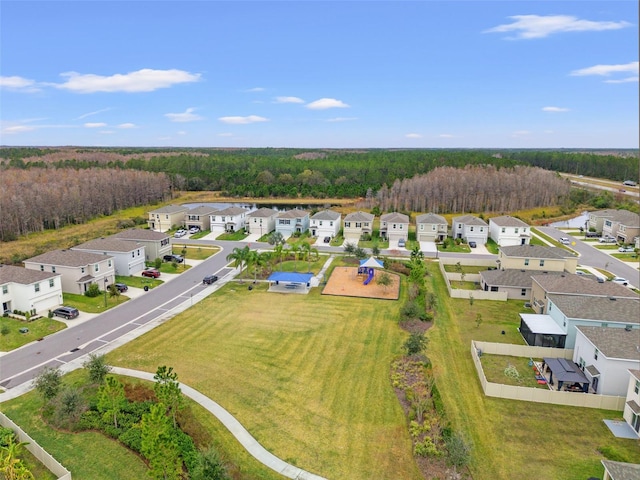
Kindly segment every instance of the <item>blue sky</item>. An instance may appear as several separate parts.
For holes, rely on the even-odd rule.
[[[0,1],[0,145],[366,148],[639,148],[638,61],[638,1],[576,1],[288,1]]]

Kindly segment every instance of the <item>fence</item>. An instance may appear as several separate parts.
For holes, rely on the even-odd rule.
[[[452,289],[450,281],[462,281],[461,274],[456,272],[447,272],[444,267],[445,264],[450,265],[458,263],[453,259],[440,259],[439,266],[441,272],[445,280],[450,298],[460,298],[469,299],[472,295],[475,300],[489,300],[506,301],[508,297],[508,292],[495,292],[480,290],[474,290]],[[495,261],[478,259],[474,260],[469,260],[465,259],[465,265],[480,266],[495,266]],[[480,274],[464,274],[465,281],[480,282]]]
[[[29,443],[24,447],[32,454],[48,469],[61,480],[71,480],[72,478],[71,473],[27,434],[16,424],[4,414],[0,411],[0,424],[4,427],[12,429],[15,433],[18,441]]]
[[[507,385],[494,383],[487,380],[483,370],[479,354],[486,354],[507,355],[531,358],[550,357],[571,359],[573,355],[573,350],[517,345],[471,341],[471,354],[485,395],[494,397],[543,403],[620,411],[624,411],[625,397],[557,391],[526,387]]]

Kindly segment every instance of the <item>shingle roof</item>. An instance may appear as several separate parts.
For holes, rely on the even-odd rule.
[[[638,298],[639,296],[630,289],[621,285],[611,282],[599,283],[589,278],[584,278],[578,275],[564,274],[560,276],[546,276],[540,275],[536,272],[532,279],[544,290],[549,293],[577,295],[615,297],[626,298]]]
[[[483,220],[479,218],[472,215],[463,215],[465,216],[460,216],[453,219],[454,223],[461,223],[467,225],[471,225],[476,226],[474,225],[483,226],[488,226],[488,224]]]
[[[523,221],[517,218],[513,217],[506,215],[508,216],[503,216],[495,217],[490,219],[490,223],[493,223],[501,227],[528,227],[529,225]]]
[[[609,474],[611,480],[638,480],[640,477],[640,464],[635,464],[606,460],[600,460]]]
[[[628,332],[625,328],[603,327],[594,327],[577,325],[576,329],[583,333],[586,338],[604,355],[609,358],[638,360],[640,357],[640,329],[630,329]]]
[[[112,258],[112,256],[81,251],[73,250],[54,250],[25,260],[25,263],[37,263],[51,265],[78,267],[96,263]]]
[[[530,288],[532,285],[532,276],[541,274],[537,271],[512,269],[506,269],[504,270],[493,270],[481,271],[480,275],[484,282],[485,283],[491,286],[500,286],[511,287]],[[560,276],[561,272],[550,272],[542,276],[551,276],[555,277]]]
[[[381,215],[380,219],[383,222],[393,223],[393,222],[397,223],[401,223],[408,224],[409,222],[409,217],[404,214],[396,212],[392,212],[387,214]]]
[[[629,369],[630,374],[634,376],[636,379],[640,380],[640,370],[633,369]]]
[[[190,209],[185,213],[188,215],[208,215],[213,213],[217,211],[217,209],[211,206],[201,205],[200,206]]]
[[[165,214],[184,212],[188,210],[188,208],[180,205],[167,205],[169,206],[164,206],[159,208],[155,210],[150,211],[149,213],[160,214],[164,213]]]
[[[233,215],[231,216],[237,215],[248,212],[248,210],[240,207],[235,207],[231,206],[233,207],[228,207],[224,209],[211,212],[211,215]]]
[[[372,214],[360,211],[356,212],[350,213],[345,216],[344,221],[363,222],[371,222],[374,220],[375,216]]]
[[[337,220],[341,217],[341,213],[330,210],[324,210],[319,212],[318,212],[311,217],[312,219],[317,220]]]
[[[128,229],[130,230],[125,230],[112,235],[112,237],[123,239],[142,241],[158,241],[163,240],[170,237],[166,233],[162,233],[157,231],[145,229]]]
[[[500,250],[504,255],[512,257],[536,258],[547,259],[563,259],[576,257],[576,255],[563,249],[556,247],[551,247],[527,244],[526,245],[504,246],[500,247]]]
[[[269,208],[263,207],[259,209],[252,212],[247,215],[249,217],[258,217],[267,218],[275,215],[278,213],[276,210]]]
[[[595,297],[591,296],[558,294],[550,294],[546,297],[553,302],[567,317],[577,319],[583,319],[624,323],[633,324],[640,324],[640,298]]]
[[[293,209],[291,210],[284,211],[282,212],[278,212],[278,218],[304,218],[302,217],[308,216],[308,212],[303,210],[297,209]]]
[[[631,227],[640,227],[640,215],[634,213],[627,210],[619,210],[607,209],[593,212],[589,212],[591,216],[606,218],[619,223],[626,226]]]
[[[439,215],[432,213],[427,213],[425,214],[421,214],[416,217],[416,223],[421,224],[419,223],[428,224],[448,224],[445,218]]]
[[[73,247],[72,250],[89,250],[107,252],[131,252],[131,251],[142,247],[142,245],[135,241],[111,237],[101,238],[92,240]]]
[[[0,265],[0,284],[15,283],[27,285],[52,278],[60,276],[58,273],[44,272],[11,265]]]

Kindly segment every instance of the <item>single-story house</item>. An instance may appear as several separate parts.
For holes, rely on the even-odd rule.
[[[530,228],[528,224],[517,218],[506,215],[492,218],[489,221],[489,236],[500,246],[524,245],[529,244],[531,237]]]
[[[269,208],[263,207],[247,214],[245,221],[245,228],[249,234],[259,234],[261,237],[275,230],[276,218],[279,211]]]
[[[395,241],[404,240],[405,242],[408,240],[409,226],[410,221],[407,215],[397,212],[392,212],[390,213],[381,215],[380,220],[380,234],[382,238],[385,238],[391,242]]]
[[[294,233],[303,233],[308,230],[310,221],[309,212],[299,209],[277,212],[275,231],[281,233],[284,238],[288,238]]]
[[[157,258],[161,258],[165,255],[171,254],[172,248],[170,238],[167,234],[156,231],[144,229],[127,229],[112,235],[112,237],[124,240],[129,240],[137,242],[143,245],[145,249],[145,261],[152,261]]]
[[[184,224],[187,229],[194,228],[194,227],[200,229],[201,231],[210,230],[210,216],[214,214],[217,210],[217,209],[211,206],[201,205],[190,209],[185,213]]]
[[[482,290],[494,292],[507,292],[507,299],[514,299],[527,300],[531,298],[532,284],[532,275],[537,274],[542,274],[542,272],[534,272],[527,270],[521,270],[511,269],[501,270],[495,269],[480,272],[480,286]],[[548,272],[543,275],[560,275],[560,272]]]
[[[230,232],[236,232],[245,228],[245,217],[250,211],[241,207],[236,207],[232,206],[213,212],[210,216],[210,230],[217,233]]]
[[[31,258],[24,261],[25,267],[31,270],[61,274],[62,291],[67,293],[84,294],[92,283],[96,283],[102,289],[107,285],[115,282],[115,264],[113,256],[89,252],[69,249],[70,250],[55,250]]]
[[[623,396],[627,393],[629,381],[628,370],[640,370],[640,330],[629,328],[614,328],[577,325],[573,359],[583,370],[585,374],[590,381],[593,392],[605,395]]]
[[[313,215],[310,219],[310,224],[309,229],[312,236],[320,238],[329,237],[333,238],[338,235],[341,225],[341,213],[330,210],[323,210]]]
[[[469,242],[473,241],[479,244],[486,244],[487,242],[489,231],[489,225],[483,220],[472,215],[463,215],[465,216],[454,217],[451,234],[454,239],[460,239],[468,243]]]
[[[184,225],[184,215],[189,208],[179,205],[168,205],[149,212],[148,224],[150,229],[161,232],[165,232],[175,227]]]
[[[0,300],[3,312],[16,310],[29,313],[33,310],[40,314],[61,305],[63,301],[61,274],[47,271],[32,270],[21,267],[0,264]]]
[[[578,256],[561,248],[527,244],[528,245],[520,245],[500,247],[499,253],[496,262],[499,269],[518,269],[544,271],[551,271],[575,273],[578,261]]]
[[[372,235],[373,231],[373,224],[375,216],[372,214],[366,212],[358,211],[346,215],[343,222],[343,235],[346,241],[356,244],[361,238],[363,234]]]
[[[131,240],[127,240],[111,237],[106,237],[89,241],[73,247],[72,250],[88,252],[101,254],[113,257],[115,266],[115,274],[123,276],[132,276],[144,270],[145,266],[145,246],[141,243]]]
[[[623,413],[623,417],[625,420],[640,437],[640,369],[629,369],[628,383],[626,395],[626,401]],[[640,465],[638,465],[638,474],[640,479]]]
[[[427,213],[416,216],[416,238],[418,242],[442,242],[448,235],[448,224],[445,218],[439,215],[432,213]]]

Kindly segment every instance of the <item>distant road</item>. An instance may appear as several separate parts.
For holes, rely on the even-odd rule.
[[[626,186],[621,182],[603,179],[563,173],[559,173],[562,177],[570,179],[573,184],[587,188],[603,190],[607,191],[628,197],[640,203],[640,186]]]

